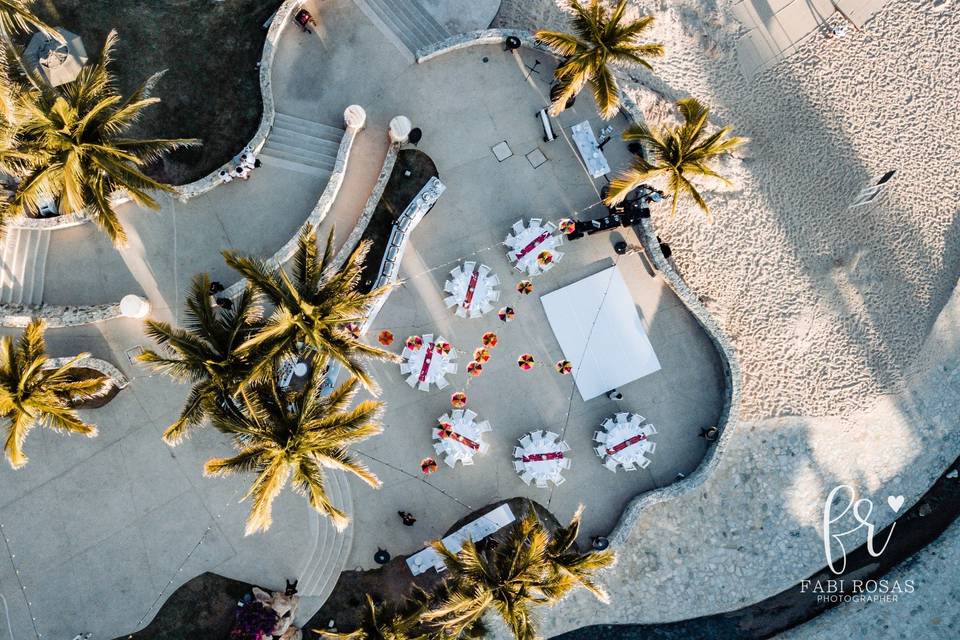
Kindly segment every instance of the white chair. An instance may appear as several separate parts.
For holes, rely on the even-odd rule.
[[[443,390],[449,386],[449,382],[442,375],[437,378],[436,383],[438,389]]]
[[[449,271],[450,275],[455,282],[462,274],[463,272],[461,265],[458,265]]]
[[[477,416],[478,414],[476,412],[469,409],[467,409],[463,411],[463,415],[464,419],[468,420],[474,420]]]
[[[529,471],[523,471],[520,476],[520,478],[525,484],[529,485],[531,481],[533,478],[532,473],[531,475]]]
[[[458,371],[458,367],[457,363],[451,362],[445,362],[443,366],[443,372],[450,374],[456,374]]]
[[[621,424],[626,424],[629,414],[625,412],[619,412],[615,414],[615,419],[616,423]]]
[[[640,468],[645,469],[651,464],[651,460],[650,460],[646,458],[640,458],[638,462]]]
[[[556,236],[552,236],[554,240],[554,246],[561,246],[563,243],[563,235],[558,235]],[[552,223],[548,222],[546,227],[551,231],[555,230],[556,228]]]
[[[492,308],[490,302],[485,300],[480,306],[479,310],[481,315],[489,312]],[[499,298],[499,294],[495,297]]]
[[[430,390],[430,384],[428,381],[424,380],[424,381],[419,383],[418,388],[421,392],[422,391],[426,392]]]
[[[464,273],[471,274],[475,269],[476,265],[476,261],[468,261],[464,263],[463,268]]]
[[[466,318],[467,316],[467,311],[461,306],[456,309],[455,314],[455,315],[459,317]]]
[[[612,458],[610,458],[605,461],[604,466],[609,470],[615,473],[617,471],[618,463]]]
[[[631,414],[631,422],[632,424],[641,425],[645,420],[645,419],[642,415],[638,414]]]
[[[600,446],[593,447],[597,455],[602,458],[606,455],[606,447],[602,445],[598,445]]]
[[[434,342],[434,335],[432,334],[424,334],[422,337],[423,341],[425,345],[429,345],[432,342]]]
[[[531,218],[530,221],[529,226],[532,227],[541,227],[542,225],[542,218]]]
[[[456,460],[453,455],[449,455],[444,458],[445,465],[446,463],[449,467],[454,468],[455,466]]]
[[[517,473],[524,473],[525,469],[524,463],[522,461],[518,460],[514,460],[513,463],[514,468]]]
[[[514,268],[522,273],[526,270],[525,269],[519,262],[514,263]],[[533,273],[533,271],[531,268],[531,273]]]
[[[495,273],[490,273],[488,277],[488,281],[491,287],[499,286],[501,283],[499,276]]]
[[[478,269],[479,272],[481,277],[486,276],[490,273],[490,268],[486,265],[481,263]]]
[[[524,453],[524,450],[519,447],[515,447],[513,451],[513,453],[514,457],[519,459],[523,457]]]
[[[515,236],[518,235],[524,231],[525,227],[522,218],[513,224],[512,229]]]
[[[519,440],[520,445],[525,448],[531,446],[532,442],[530,435],[526,434],[527,435],[522,436]]]
[[[482,454],[484,454],[488,452],[490,447],[489,443],[485,441],[481,441],[479,445],[479,447],[478,451]]]
[[[450,416],[446,413],[443,414],[443,415],[438,418],[438,423],[448,422],[451,420]]]
[[[629,461],[622,464],[623,468],[627,471],[633,471],[637,469],[633,461]]]
[[[484,433],[488,432],[492,430],[492,428],[489,422],[485,420],[477,424],[477,431],[480,433]]]
[[[613,425],[613,420],[610,418],[608,418],[603,421],[602,426],[603,430],[609,430]]]
[[[657,434],[657,430],[653,424],[648,424],[644,425],[643,430],[647,435],[653,435]]]
[[[444,444],[441,442],[436,442],[433,447],[435,451],[438,455],[444,455],[446,451],[445,448]]]
[[[607,434],[602,431],[595,431],[593,435],[593,440],[597,442],[604,443],[607,441]]]
[[[547,480],[546,478],[541,476],[536,478],[536,482],[535,483],[538,488],[548,488],[547,484]]]
[[[461,463],[465,466],[470,466],[474,464],[474,460],[469,457],[465,457],[461,459]]]
[[[553,262],[548,267],[561,261],[563,258],[565,254],[561,252],[555,250],[551,253],[553,253]]]
[[[571,466],[571,460],[572,459],[564,457],[560,462],[560,467],[563,469],[569,469]]]
[[[553,222],[548,220],[543,226],[548,230],[552,232],[553,231],[557,229],[557,227]]]
[[[531,433],[531,437],[533,441],[538,441],[543,439],[543,430],[536,430]]]
[[[412,388],[416,386],[418,381],[418,377],[416,373],[411,373],[406,380],[407,384]]]
[[[656,449],[656,445],[657,443],[653,441],[648,441],[647,451],[645,452],[650,453],[654,453]]]
[[[456,409],[452,411],[452,420],[457,421],[461,420],[463,418],[464,414],[464,413],[463,409]]]
[[[506,253],[506,255],[508,259],[511,263],[515,263],[517,260],[514,250]]]
[[[561,475],[557,475],[553,480],[553,481],[556,487],[564,483],[567,480]]]
[[[546,439],[551,441],[555,441],[559,438],[559,434],[556,433],[551,431],[547,431],[546,433],[545,431],[545,437]]]
[[[455,295],[451,295],[444,298],[444,303],[447,308],[451,308],[459,303],[459,299]]]
[[[456,284],[452,280],[447,280],[444,284],[444,291],[452,294],[456,292],[457,288]]]
[[[412,369],[408,362],[403,362],[399,364],[400,373],[403,374],[408,374],[412,372]]]
[[[558,447],[561,452],[565,452],[571,450],[569,445],[566,441],[562,441],[558,443]]]
[[[498,290],[492,290],[490,293],[489,297],[489,301],[495,302],[500,300],[500,291]],[[486,303],[485,306],[489,306],[489,303]]]

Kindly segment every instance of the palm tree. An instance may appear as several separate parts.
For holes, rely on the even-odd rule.
[[[29,461],[23,450],[23,444],[30,430],[38,424],[59,432],[78,433],[93,437],[97,435],[96,426],[81,421],[72,408],[72,404],[96,397],[106,391],[110,383],[106,378],[81,379],[71,370],[74,364],[90,354],[81,354],[59,367],[48,367],[44,335],[45,321],[34,318],[15,342],[9,335],[0,339],[0,414],[6,422],[7,434],[4,451],[10,466],[17,470]]]
[[[358,628],[351,632],[334,632],[318,629],[314,631],[321,637],[336,640],[426,640],[427,635],[419,631],[420,617],[427,608],[428,596],[420,591],[419,596],[408,602],[401,609],[393,608],[383,604],[377,605],[369,594],[366,595],[366,606]]]
[[[203,470],[207,476],[223,476],[252,471],[258,475],[244,498],[252,498],[252,508],[246,524],[246,535],[267,530],[272,523],[271,504],[290,480],[296,492],[307,497],[312,508],[329,518],[336,529],[342,531],[349,523],[349,517],[330,502],[326,492],[324,468],[349,471],[374,488],[380,487],[380,480],[351,454],[346,448],[381,432],[379,421],[383,403],[370,400],[361,402],[353,409],[347,409],[358,390],[356,378],[351,378],[327,395],[321,393],[322,372],[314,366],[306,389],[300,393],[283,392],[273,381],[253,387],[243,408],[237,411],[217,411],[213,418],[214,427],[234,437],[238,453],[230,458],[210,459]]]
[[[608,205],[622,202],[631,191],[652,178],[665,177],[667,190],[672,194],[672,213],[675,214],[681,196],[688,194],[709,217],[709,207],[697,188],[690,180],[689,176],[707,176],[728,183],[730,182],[710,168],[709,163],[717,157],[738,147],[746,141],[743,137],[729,136],[732,127],[726,127],[708,135],[706,131],[709,109],[695,99],[680,99],[676,104],[684,120],[683,124],[672,126],[662,126],[658,132],[640,124],[633,125],[623,133],[624,140],[645,143],[653,158],[652,162],[639,155],[635,158],[631,167],[611,182],[608,197],[604,200]]]
[[[186,320],[184,328],[174,327],[167,323],[153,320],[146,320],[146,333],[165,350],[163,354],[148,349],[138,356],[139,361],[179,381],[191,381],[193,386],[179,418],[165,430],[163,438],[168,445],[177,445],[187,434],[190,429],[201,424],[210,417],[211,407],[234,407],[233,396],[239,392],[251,369],[249,361],[237,353],[241,343],[252,335],[260,324],[262,308],[258,305],[252,287],[246,287],[229,310],[215,311],[210,297],[210,279],[206,273],[194,277],[186,303]]]
[[[117,36],[112,30],[106,40],[97,64],[85,67],[75,81],[54,88],[44,85],[25,92],[22,99],[23,115],[18,127],[20,149],[35,159],[15,191],[12,204],[17,213],[26,214],[34,210],[44,198],[58,198],[61,212],[86,211],[117,247],[125,244],[126,236],[110,198],[116,193],[124,193],[140,206],[156,209],[160,206],[148,192],[152,190],[171,192],[172,188],[145,175],[141,168],[161,158],[165,152],[196,145],[198,141],[191,139],[135,139],[122,136],[140,117],[144,109],[160,101],[149,94],[161,74],[154,74],[125,100],[118,92],[108,68]]]
[[[280,267],[271,267],[265,261],[227,251],[223,254],[227,263],[241,274],[273,304],[274,310],[260,331],[241,346],[241,354],[258,350],[262,353],[252,375],[253,379],[263,381],[272,374],[274,363],[282,356],[299,352],[298,342],[315,349],[323,359],[331,358],[339,363],[368,390],[376,391],[376,385],[361,363],[361,359],[369,358],[396,361],[396,355],[360,341],[346,329],[348,324],[362,324],[374,303],[389,290],[386,286],[364,293],[357,288],[370,243],[364,241],[352,253],[339,271],[332,267],[334,232],[331,228],[323,256],[318,259],[317,235],[314,229],[308,224],[300,234],[291,277]]]
[[[523,518],[512,528],[504,542],[482,551],[471,541],[467,541],[458,554],[453,554],[439,541],[432,544],[442,557],[449,572],[448,585],[449,592],[438,606],[424,615],[423,619],[435,623],[446,635],[462,634],[491,608],[495,609],[518,640],[534,640],[537,636],[533,608],[542,605],[553,605],[579,585],[596,587],[591,578],[592,573],[612,563],[612,554],[600,555],[593,552],[582,554],[572,550],[579,523],[579,514],[567,529],[559,529],[557,536],[550,536],[531,507]]]
[[[611,66],[635,64],[651,68],[646,58],[663,56],[664,45],[637,42],[638,38],[653,22],[653,16],[644,16],[632,21],[624,19],[628,0],[621,0],[611,11],[598,0],[590,0],[588,5],[576,0],[570,0],[572,33],[539,30],[534,36],[564,59],[555,72],[555,78],[561,89],[554,97],[549,113],[556,115],[564,109],[568,101],[579,93],[587,84],[591,86],[599,113],[606,120],[616,115],[620,103],[619,88]]]
[[[581,553],[576,547],[576,540],[580,531],[583,509],[581,504],[567,526],[558,528],[553,534],[547,552],[549,569],[554,574],[565,580],[571,590],[579,586],[585,588],[599,600],[605,603],[609,601],[607,593],[594,579],[594,573],[615,563],[615,556],[612,550],[596,551]]]

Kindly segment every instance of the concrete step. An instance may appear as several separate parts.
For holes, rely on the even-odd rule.
[[[265,166],[279,167],[304,174],[316,176],[323,178],[330,175],[331,171],[308,164],[306,164],[299,158],[295,156],[290,156],[282,151],[271,149],[264,147],[261,151],[260,158]]]
[[[333,126],[278,112],[276,112],[274,122],[274,129],[278,128],[306,134],[312,137],[339,143],[344,133],[344,129],[341,127]]]
[[[290,152],[303,154],[307,157],[313,157],[323,162],[335,163],[339,149],[339,142],[335,143],[307,137],[285,130],[279,130],[273,129],[266,145]]]
[[[320,517],[320,527],[318,544],[300,579],[299,587],[301,595],[318,598],[322,603],[332,591],[347,561],[353,537],[353,524],[343,533],[336,532],[327,519]],[[343,510],[352,518],[353,514],[352,501],[345,473],[327,471],[327,492],[332,502]]]
[[[42,301],[45,266],[50,239],[49,231],[29,229],[9,229],[3,242],[2,259],[0,266],[0,304],[15,304],[39,305]]]
[[[399,48],[406,51],[414,58],[418,50],[445,39],[450,35],[422,6],[417,0],[356,0],[359,7],[384,34]]]

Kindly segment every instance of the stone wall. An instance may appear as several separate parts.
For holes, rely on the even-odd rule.
[[[333,170],[326,186],[317,203],[297,233],[286,242],[272,257],[267,260],[267,265],[272,268],[281,267],[296,253],[300,232],[310,224],[315,231],[327,216],[341,188],[347,168],[350,154],[357,135],[365,127],[365,115],[360,107],[352,105],[345,114],[346,131],[341,141]],[[246,280],[242,279],[224,290],[223,296],[233,298],[239,296],[246,284]],[[364,116],[359,119],[349,117],[351,113],[355,114],[358,110]]]
[[[0,327],[15,328],[25,328],[33,318],[41,318],[46,320],[48,328],[64,328],[96,323],[116,318],[121,316],[120,304],[111,304],[80,306],[60,306],[42,305],[38,307],[30,307],[22,305],[0,305]]]
[[[73,363],[72,367],[92,369],[99,372],[110,379],[115,387],[122,389],[126,387],[129,382],[125,375],[113,365],[107,361],[89,356],[80,359]],[[64,365],[70,362],[73,358],[67,357],[49,358],[44,368],[56,368]]]

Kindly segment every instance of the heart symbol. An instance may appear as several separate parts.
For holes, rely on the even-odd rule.
[[[893,511],[898,512],[904,503],[904,496],[901,495],[897,496],[888,496],[887,502],[889,506]]]

